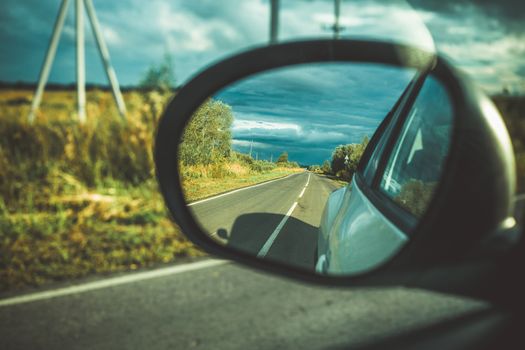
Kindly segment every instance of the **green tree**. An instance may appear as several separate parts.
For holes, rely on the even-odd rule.
[[[288,163],[288,154],[286,151],[284,152],[278,157],[277,162],[278,163]]]
[[[353,144],[341,145],[337,146],[332,154],[331,167],[331,172],[338,177],[349,182],[357,169],[358,165],[366,147],[369,141],[368,137],[365,136],[360,144]]]
[[[160,64],[156,65],[151,65],[145,73],[142,79],[139,84],[140,87],[147,90],[158,90],[162,92],[172,90],[176,85],[176,81],[174,73],[174,69],[172,59],[170,54],[166,52]]]
[[[327,160],[325,160],[322,165],[321,170],[324,174],[331,174],[332,172],[331,166],[329,161]]]
[[[195,112],[185,129],[182,139],[179,156],[182,163],[186,165],[205,165],[222,163],[230,159],[232,151],[231,148],[231,127],[233,120],[232,112],[230,106],[220,101],[208,100]]]

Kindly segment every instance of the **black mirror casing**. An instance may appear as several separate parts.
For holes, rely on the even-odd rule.
[[[427,274],[431,270],[458,266],[467,262],[478,262],[488,255],[482,244],[495,235],[505,234],[513,225],[513,199],[515,187],[515,167],[511,142],[500,115],[487,97],[444,59],[416,48],[391,43],[351,40],[318,40],[280,44],[256,49],[229,58],[205,70],[185,85],[169,103],[159,123],[155,147],[156,175],[166,204],[173,218],[190,240],[210,253],[260,269],[306,281],[328,285],[407,285],[462,292],[462,287],[447,280],[455,277],[441,273]],[[346,61],[382,63],[391,65],[416,68],[425,74],[430,73],[444,84],[451,96],[455,118],[449,156],[444,165],[444,171],[435,195],[409,243],[389,262],[374,270],[354,277],[321,276],[266,260],[261,260],[247,254],[219,245],[206,235],[192,216],[184,199],[177,160],[173,156],[177,151],[184,127],[196,109],[210,96],[223,87],[251,74],[289,65],[316,62],[342,62]],[[509,250],[515,242],[509,239]]]

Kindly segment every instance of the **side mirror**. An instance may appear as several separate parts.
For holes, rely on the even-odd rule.
[[[515,165],[510,139],[501,118],[489,99],[442,58],[416,48],[388,43],[351,40],[321,40],[282,44],[256,49],[227,59],[203,71],[180,90],[169,104],[159,124],[155,152],[158,181],[166,203],[175,221],[193,242],[211,253],[279,274],[327,284],[397,284],[414,274],[486,253],[486,241],[513,228],[513,199],[515,187]],[[515,242],[509,238],[508,248]]]

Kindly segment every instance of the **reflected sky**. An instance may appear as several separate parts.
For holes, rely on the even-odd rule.
[[[275,160],[284,151],[288,152],[290,160],[304,165],[321,164],[326,159],[330,159],[335,147],[342,144],[360,143],[365,136],[371,137],[380,123],[393,106],[415,74],[415,70],[376,64],[338,63],[319,63],[292,66],[273,70],[246,78],[220,91],[213,97],[232,106],[234,120],[232,128],[234,149],[247,154],[251,149],[253,158]]]

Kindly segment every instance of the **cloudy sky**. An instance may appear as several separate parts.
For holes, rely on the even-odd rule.
[[[234,116],[233,129],[233,145],[236,150],[247,153],[252,149],[252,157],[275,161],[280,154],[285,151],[289,154],[289,159],[305,165],[321,164],[325,159],[329,159],[335,147],[341,144],[360,143],[365,136],[371,137],[378,125],[395,103],[415,74],[415,70],[374,64],[340,63],[317,63],[281,68],[253,76],[227,87],[213,97],[230,105]]]
[[[518,0],[483,1],[441,0],[385,1],[342,0],[341,22],[347,29],[342,33],[347,36],[380,38],[415,44],[430,49],[435,47],[468,72],[489,92],[499,92],[505,87],[514,92],[525,92],[525,24],[525,2]],[[93,0],[121,85],[135,85],[150,65],[159,63],[164,53],[169,52],[173,58],[178,82],[182,83],[204,66],[242,49],[267,43],[269,28],[269,0],[121,0],[115,1]],[[37,80],[59,6],[61,0],[2,0],[0,4],[0,39],[2,43],[0,73],[0,80],[33,82]],[[323,28],[333,22],[333,0],[281,0],[280,27],[280,40],[291,40],[312,37],[329,37],[330,33]],[[52,82],[69,83],[74,81],[74,1],[70,1],[69,13],[50,78]],[[105,78],[90,30],[87,30],[87,81],[97,83],[106,83]]]
[[[247,80],[220,93],[218,97],[233,105],[235,118],[234,131],[236,148],[246,150],[251,146],[264,158],[276,157],[280,149],[286,148],[297,161],[308,163],[328,157],[334,145],[360,141],[364,135],[370,136],[401,91],[410,74],[376,67],[335,66],[291,69]],[[342,37],[382,39],[415,45],[443,54],[464,70],[488,93],[498,93],[505,89],[513,93],[525,94],[525,0],[476,1],[458,0],[395,0],[386,1],[342,0],[341,23],[345,28]],[[167,52],[172,56],[177,82],[182,84],[203,68],[238,51],[267,43],[269,34],[269,0],[93,0],[119,81],[123,85],[136,85],[150,65],[158,65]],[[38,77],[61,0],[2,0],[0,4],[0,61],[0,81],[36,82]],[[311,38],[329,38],[332,34],[325,28],[333,24],[333,0],[281,0],[279,40],[284,41]],[[69,83],[75,82],[75,36],[74,1],[70,1],[69,11],[50,77],[50,82]],[[86,50],[87,82],[106,85],[106,77],[86,18]],[[389,83],[381,87],[365,83],[381,81]]]

